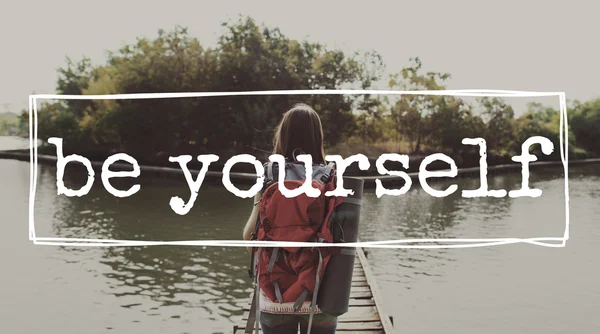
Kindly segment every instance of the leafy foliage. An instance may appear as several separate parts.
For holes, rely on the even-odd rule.
[[[115,100],[62,100],[58,102],[46,102],[39,107],[38,126],[40,139],[58,136],[64,138],[66,152],[126,152],[143,161],[152,162],[167,155],[212,153],[227,155],[270,151],[273,131],[283,112],[298,102],[309,103],[320,115],[324,125],[324,139],[329,149],[351,143],[374,146],[393,142],[397,152],[420,153],[430,150],[440,150],[461,155],[467,148],[460,142],[467,137],[484,137],[491,151],[503,156],[519,153],[521,142],[532,135],[541,135],[553,140],[558,151],[559,112],[538,104],[531,104],[527,113],[517,119],[511,106],[499,98],[484,98],[477,101],[483,112],[477,113],[474,106],[457,97],[425,95],[404,95],[397,99],[368,95],[313,95],[297,96],[283,95],[258,95],[235,97],[139,99]],[[352,87],[367,89],[374,83],[383,79],[384,61],[376,52],[346,54],[339,50],[331,50],[318,43],[289,39],[277,28],[259,26],[249,17],[222,24],[223,32],[214,48],[206,48],[182,26],[168,32],[160,29],[155,39],[140,38],[136,42],[109,53],[106,64],[94,67],[87,57],[77,62],[68,59],[65,67],[58,70],[57,91],[62,94],[79,95],[124,94],[162,92],[305,90],[336,89]],[[570,149],[588,154],[600,154],[597,138],[600,130],[600,99],[583,103],[576,102],[569,112],[570,130]],[[389,88],[403,90],[444,90],[450,73],[423,72],[420,58],[411,58],[410,64],[389,78]],[[24,112],[17,121],[20,129],[28,129],[28,113]]]

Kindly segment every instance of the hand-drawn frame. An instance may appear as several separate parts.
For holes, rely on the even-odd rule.
[[[493,246],[520,243],[525,243],[548,247],[565,247],[569,236],[569,202],[568,179],[568,132],[566,98],[564,92],[535,92],[500,90],[472,90],[399,91],[393,90],[285,90],[263,91],[221,92],[159,93],[123,94],[105,95],[72,95],[38,94],[29,96],[30,182],[29,211],[29,239],[36,245],[75,246],[95,246],[99,247],[116,246],[190,245],[195,246],[226,246],[245,247],[249,246],[272,247],[282,246],[303,247],[355,247],[388,248],[418,248],[422,249],[443,248],[464,248]],[[343,95],[345,94],[398,95],[428,95],[478,97],[541,97],[558,96],[560,101],[560,127],[559,131],[561,160],[564,168],[565,190],[565,228],[563,237],[507,238],[464,239],[405,239],[365,242],[330,244],[323,244],[288,242],[231,240],[154,241],[69,238],[36,237],[34,219],[34,209],[37,175],[38,154],[37,145],[38,138],[37,109],[37,101],[45,99],[49,100],[74,99],[78,100],[99,99],[143,99],[230,96],[275,95]]]

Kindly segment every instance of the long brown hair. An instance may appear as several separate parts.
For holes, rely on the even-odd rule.
[[[317,113],[308,105],[301,103],[296,105],[285,113],[275,132],[273,140],[274,149],[272,154],[279,154],[289,159],[294,160],[294,156],[300,154],[311,154],[314,164],[323,164],[325,161],[324,156],[322,123]]]

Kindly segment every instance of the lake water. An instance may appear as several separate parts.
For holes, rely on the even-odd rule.
[[[30,145],[29,139],[20,137],[12,136],[0,136],[0,151],[5,150],[29,149]],[[37,141],[39,146],[42,142],[41,139]]]
[[[28,239],[29,163],[0,159],[0,219],[2,225],[0,292],[2,333],[230,333],[241,316],[240,305],[244,304],[252,288],[246,272],[249,258],[246,249],[231,247],[208,247],[174,246],[86,248],[33,245]],[[400,333],[600,333],[600,219],[600,165],[570,167],[571,237],[565,248],[549,248],[523,244],[461,249],[369,249],[369,259],[384,299],[385,306]],[[202,186],[194,208],[184,217],[171,212],[168,202],[172,196],[189,197],[184,178],[168,180],[142,177],[136,180],[143,187],[133,197],[122,199],[114,198],[101,186],[100,175],[88,196],[70,198],[56,195],[56,168],[40,164],[35,202],[35,224],[37,237],[61,237],[157,240],[240,239],[243,226],[251,210],[252,201],[237,198],[222,187]],[[562,168],[551,167],[532,171],[530,186],[544,190],[540,198],[466,199],[457,194],[443,198],[432,198],[414,183],[411,191],[404,196],[376,198],[373,191],[367,191],[361,216],[360,241],[416,238],[562,237],[565,228],[564,177]],[[489,173],[490,189],[518,189],[521,181],[519,173]],[[475,189],[479,186],[477,177],[453,180],[461,189]],[[81,173],[66,172],[66,186],[82,185]],[[133,182],[123,181],[118,187],[126,188]],[[438,182],[435,187],[441,189],[449,182]]]

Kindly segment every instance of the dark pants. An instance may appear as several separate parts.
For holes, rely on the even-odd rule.
[[[264,334],[298,334],[298,326],[300,326],[300,333],[303,334],[307,333],[309,319],[309,315],[279,314],[272,314],[261,312],[260,319],[261,327]],[[314,314],[312,324],[311,334],[335,334],[337,323],[337,317],[324,313]]]

